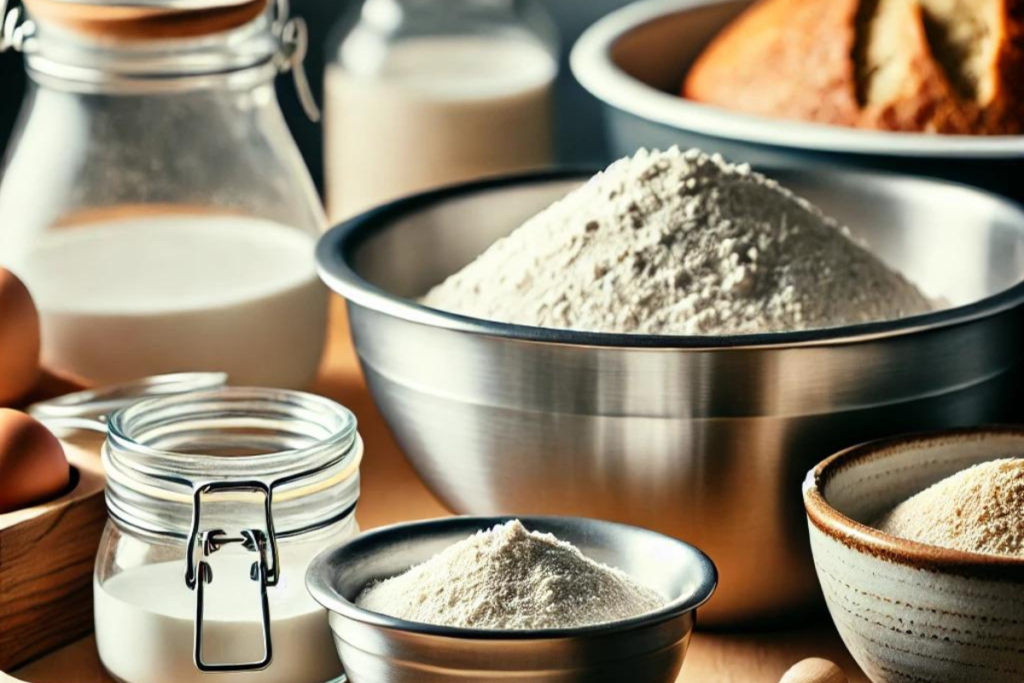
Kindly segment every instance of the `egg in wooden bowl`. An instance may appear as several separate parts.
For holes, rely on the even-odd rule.
[[[860,445],[837,454],[814,468],[804,484],[804,497],[816,570],[831,614],[848,649],[874,683],[1020,683],[1024,678],[1024,507],[1014,507],[1024,491],[1024,428],[990,427],[902,437]],[[907,517],[908,513],[926,516],[930,524]],[[1001,472],[1002,479],[982,479],[993,472]]]
[[[10,271],[0,268],[0,406],[9,406],[25,396],[35,386],[39,373],[41,339],[39,314],[26,286]]]
[[[27,414],[11,409],[0,409],[0,514],[15,511],[54,498],[68,489],[71,484],[71,470],[60,442],[44,425]]]

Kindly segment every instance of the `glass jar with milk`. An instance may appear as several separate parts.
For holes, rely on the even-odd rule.
[[[354,417],[346,409],[324,398],[287,390],[218,388],[146,399],[111,415],[102,455],[108,478],[106,498],[109,518],[98,552],[94,583],[95,634],[100,658],[107,671],[122,683],[326,683],[342,674],[326,613],[305,590],[305,572],[312,558],[326,547],[357,534],[354,511],[359,494],[359,465],[363,452]]]
[[[552,161],[551,94],[557,71],[557,40],[553,23],[537,0],[364,0],[357,20],[340,38],[325,75],[325,178],[328,209],[332,220],[340,220],[401,195],[477,177],[543,166]]]
[[[2,42],[22,50],[31,82],[0,185],[0,262],[26,281],[42,314],[43,363],[95,383],[111,383],[159,373],[199,370],[228,372],[235,384],[300,388],[313,380],[324,345],[327,299],[315,273],[314,246],[325,220],[315,190],[280,111],[273,86],[277,73],[300,68],[305,48],[303,25],[286,17],[287,8],[260,0],[220,5],[218,0],[173,3],[162,0],[119,1],[24,0],[25,16],[8,15]]]

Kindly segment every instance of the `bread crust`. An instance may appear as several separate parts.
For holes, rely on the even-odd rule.
[[[855,124],[861,127],[895,131],[914,131],[953,134],[971,134],[978,126],[979,108],[968,103],[960,102],[948,77],[934,58],[926,36],[921,6],[913,2],[904,4],[902,13],[893,15],[891,19],[898,20],[899,41],[905,50],[906,65],[899,93],[894,97],[879,102],[865,103]]]
[[[996,90],[989,114],[992,128],[1008,134],[1024,134],[1024,0],[1004,0],[1005,8],[1003,12],[995,68],[998,78],[996,82]]]
[[[756,3],[719,34],[696,61],[685,83],[685,97],[750,113],[853,126],[858,114],[854,85],[854,69],[850,57],[856,39],[853,28],[858,4],[857,0],[773,0]]]
[[[879,0],[759,0],[715,37],[692,67],[683,85],[683,96],[696,101],[747,113],[814,122],[882,130],[952,134],[1019,134],[1024,126],[1024,0],[989,0],[999,4],[994,34],[985,38],[997,41],[993,57],[983,76],[992,80],[992,97],[984,103],[959,94],[929,39],[926,13],[919,0],[905,0],[883,16],[874,17]],[[890,82],[879,99],[871,85],[874,70],[865,67],[865,43],[872,39],[870,21],[881,21],[895,52],[886,56]]]

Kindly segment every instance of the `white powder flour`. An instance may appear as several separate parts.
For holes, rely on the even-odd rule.
[[[664,152],[641,150],[632,158],[622,159],[494,245],[472,263],[427,294],[423,302],[429,306],[484,319],[535,326],[620,333],[717,335],[799,330],[894,319],[931,310],[927,297],[848,236],[847,231],[812,205],[744,165],[730,165],[717,156],[674,148]]]
[[[881,530],[895,536],[928,544],[969,552],[1024,557],[1024,458],[1009,458],[982,463],[949,477],[898,505],[875,525]]]
[[[426,562],[398,576],[370,586],[358,598],[356,604],[364,609],[412,621],[448,626],[482,629],[535,629],[576,627],[618,621],[657,610],[667,602],[654,591],[639,584],[621,571],[598,563],[584,556],[577,548],[550,535],[529,531],[517,520],[479,533],[451,546]]]

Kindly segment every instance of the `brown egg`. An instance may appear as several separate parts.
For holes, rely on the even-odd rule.
[[[11,409],[0,409],[0,514],[23,508],[59,495],[70,485],[70,468],[59,440],[42,424],[28,415]]]
[[[39,371],[40,339],[40,326],[38,312],[25,285],[9,271],[0,268],[0,406],[10,405],[23,396],[35,385]]]

